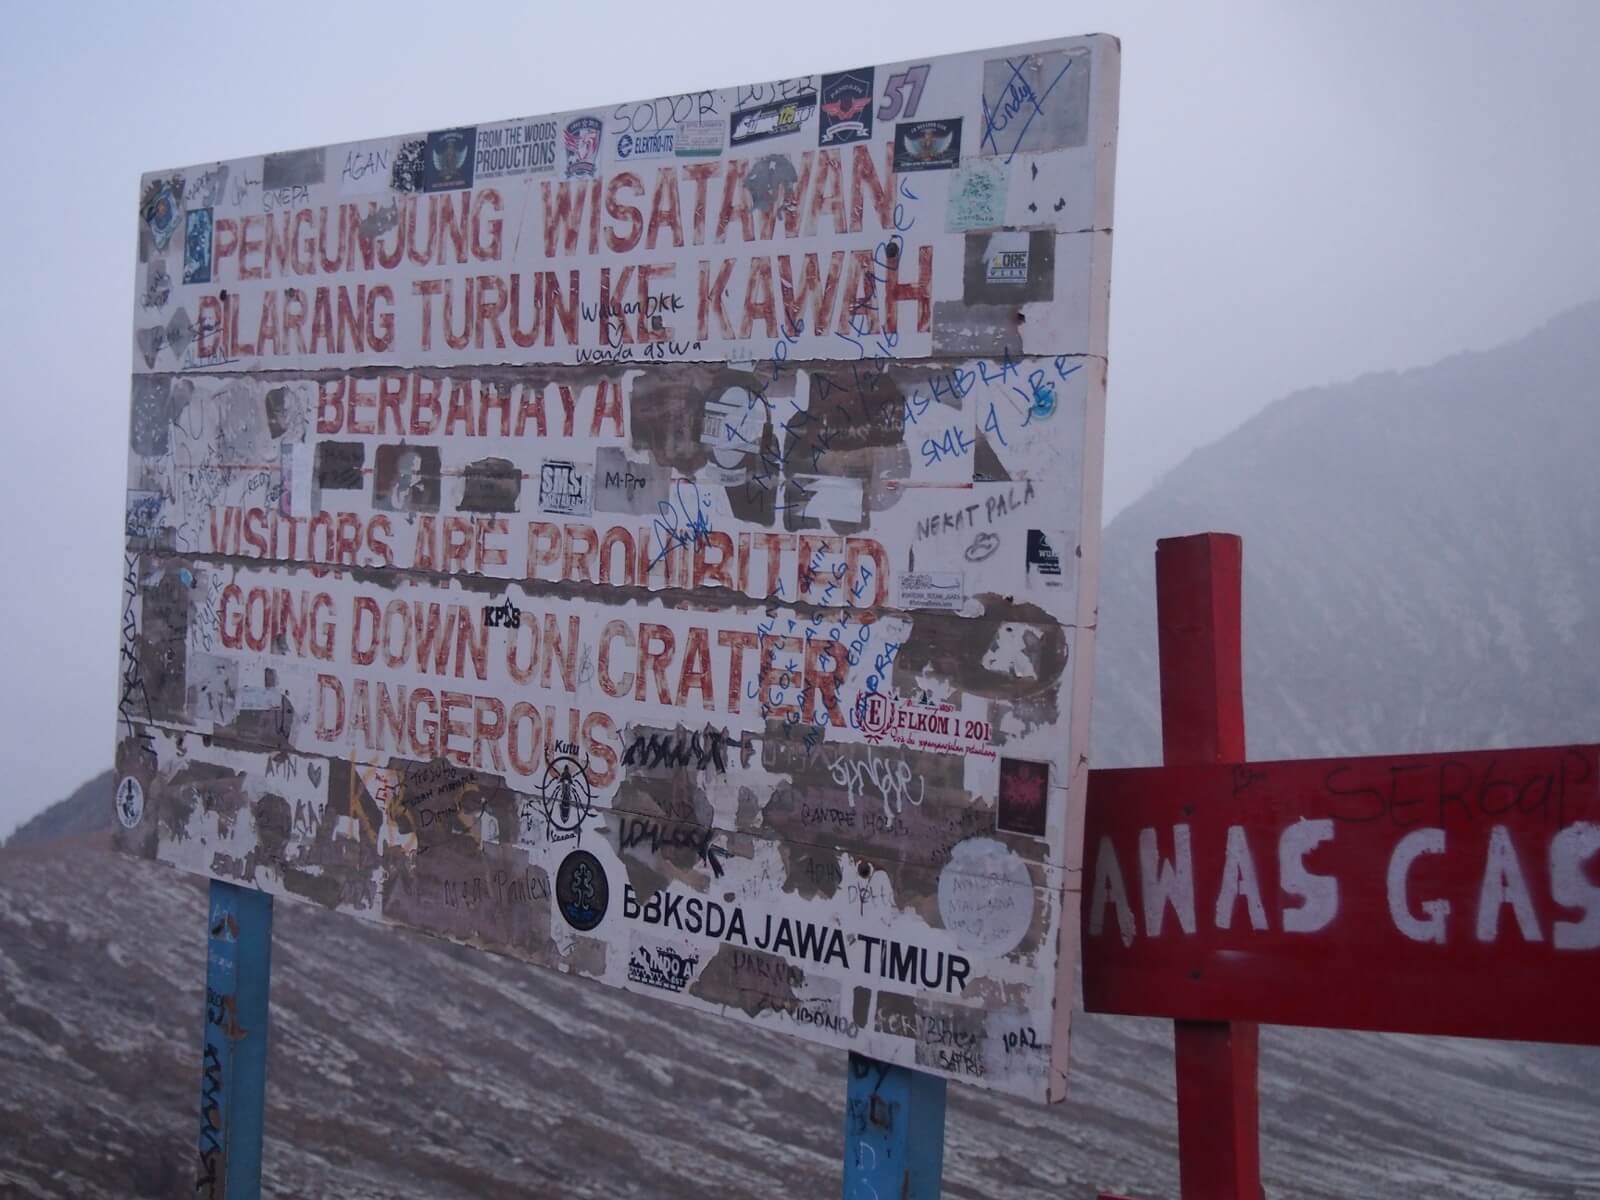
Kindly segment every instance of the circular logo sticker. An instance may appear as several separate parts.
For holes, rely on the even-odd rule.
[[[941,921],[963,951],[998,958],[1011,953],[1022,943],[1034,919],[1035,895],[1027,865],[1021,856],[996,838],[977,836],[956,843],[938,879],[937,900]]]
[[[547,768],[540,785],[540,802],[546,821],[549,841],[559,841],[578,837],[586,819],[593,814],[593,795],[585,764],[566,754],[547,760]]]
[[[142,786],[136,778],[129,776],[119,781],[115,794],[115,806],[118,820],[125,828],[132,829],[140,823],[144,810],[144,796]]]
[[[1038,384],[1035,388],[1031,407],[1033,416],[1044,418],[1053,415],[1056,409],[1057,401],[1054,385],[1046,382]]]
[[[573,850],[563,861],[558,871],[556,882],[556,900],[563,917],[575,929],[586,932],[595,928],[603,919],[608,908],[609,890],[603,866],[593,854],[584,850]]]

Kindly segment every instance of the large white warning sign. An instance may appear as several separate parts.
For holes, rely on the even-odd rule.
[[[159,171],[143,178],[139,203],[115,798],[122,847],[208,876],[470,943],[633,991],[1024,1096],[1063,1094],[1074,970],[1097,566],[1118,45],[1098,35]]]

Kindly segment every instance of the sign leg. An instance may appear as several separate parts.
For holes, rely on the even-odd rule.
[[[941,1190],[947,1086],[943,1078],[852,1053],[849,1057],[843,1184],[843,1200],[937,1200]]]
[[[1158,541],[1156,561],[1159,659],[1164,760],[1167,765],[1242,762],[1245,758],[1245,731],[1242,689],[1242,542],[1234,535],[1209,533]],[[1257,1061],[1258,1027],[1248,1022],[1200,1022],[1179,1020],[1175,1024],[1181,1194],[1185,1200],[1257,1200],[1260,1195]]]
[[[214,880],[210,883],[204,1041],[195,1195],[206,1200],[255,1200],[259,1197],[264,1103],[272,915],[272,896],[256,890]]]
[[[1248,1022],[1177,1021],[1175,1027],[1181,1195],[1186,1200],[1257,1200],[1262,1193],[1259,1177],[1258,1080],[1258,1025]]]

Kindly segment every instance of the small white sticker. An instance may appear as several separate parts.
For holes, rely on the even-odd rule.
[[[144,795],[142,786],[136,778],[130,776],[120,779],[115,794],[115,804],[118,820],[125,828],[132,829],[140,823],[144,810]]]
[[[679,157],[696,157],[717,156],[722,153],[724,121],[717,119],[689,119],[679,125],[673,151]]]
[[[313,463],[314,447],[309,443],[280,444],[280,463],[282,490],[280,494],[280,514],[293,517],[309,518],[313,511]]]
[[[862,480],[848,477],[801,475],[797,474],[789,477],[800,494],[787,502],[796,516],[814,520],[855,524],[862,521],[864,513],[864,486]]]
[[[1025,285],[1028,279],[1029,247],[1029,235],[1025,232],[1004,232],[991,235],[984,257],[986,283]]]
[[[929,609],[943,611],[959,611],[965,600],[964,576],[960,571],[903,572],[899,577],[900,607],[908,609]]]

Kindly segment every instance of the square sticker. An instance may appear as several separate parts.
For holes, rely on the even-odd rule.
[[[1049,764],[1002,757],[1000,763],[997,828],[1003,831],[1033,836],[1045,836],[1048,801]]]

